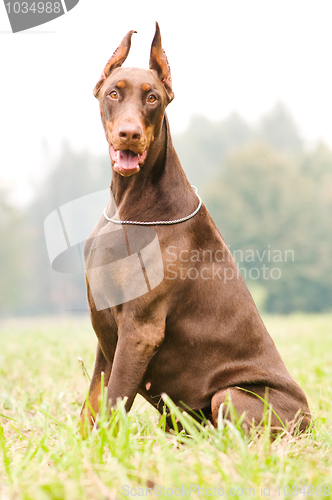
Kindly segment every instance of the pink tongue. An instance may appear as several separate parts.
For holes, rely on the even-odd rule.
[[[138,157],[135,153],[130,150],[121,150],[123,151],[118,150],[117,153],[117,160],[116,162],[118,166],[122,169],[126,170],[127,168],[128,170],[135,169],[138,165]]]

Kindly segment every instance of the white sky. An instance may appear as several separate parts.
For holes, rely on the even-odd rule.
[[[75,148],[108,153],[100,121],[98,106],[92,90],[105,64],[126,33],[133,28],[139,32],[133,36],[131,53],[124,65],[147,67],[155,20],[159,22],[165,51],[171,66],[175,99],[167,110],[173,132],[183,131],[192,115],[202,113],[214,120],[225,118],[230,112],[236,110],[250,122],[254,122],[280,99],[288,106],[300,128],[303,137],[311,144],[322,139],[332,146],[332,73],[331,62],[332,40],[332,2],[328,0],[206,0],[202,2],[164,0],[151,2],[103,0],[80,0],[79,4],[67,14],[45,25],[20,33],[12,34],[3,1],[0,5],[0,47],[1,51],[0,106],[0,183],[10,187],[14,201],[27,200],[32,188],[47,174],[45,160],[42,151],[42,141],[46,141],[55,156],[63,139],[68,140]]]

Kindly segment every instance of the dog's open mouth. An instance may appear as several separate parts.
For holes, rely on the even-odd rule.
[[[117,150],[110,144],[109,150],[111,159],[113,163],[113,169],[120,174],[125,177],[130,176],[139,171],[141,166],[144,162],[146,158],[147,154],[147,149],[142,154],[138,154],[129,149],[121,150]]]

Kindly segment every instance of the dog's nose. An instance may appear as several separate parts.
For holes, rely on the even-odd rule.
[[[118,132],[119,137],[122,142],[137,142],[141,139],[142,133],[142,131],[139,126],[136,125],[131,123],[124,123],[119,127]]]

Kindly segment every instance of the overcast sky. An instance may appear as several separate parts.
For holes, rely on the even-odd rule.
[[[107,153],[107,147],[100,121],[98,106],[92,90],[105,64],[128,30],[134,29],[139,32],[133,36],[131,53],[124,65],[148,67],[149,53],[156,19],[160,25],[163,43],[171,68],[175,98],[167,110],[173,132],[184,130],[193,114],[201,113],[214,120],[222,119],[235,109],[252,124],[278,101],[284,102],[293,114],[303,136],[312,145],[321,138],[332,147],[332,79],[331,60],[332,38],[332,2],[328,0],[303,1],[293,0],[207,0],[203,2],[164,0],[151,2],[100,0],[80,0],[79,4],[67,14],[44,25],[24,32],[12,34],[3,1],[0,6],[1,77],[0,82],[0,113],[1,137],[0,160],[0,184],[11,187],[14,200],[27,200],[32,189],[47,173],[41,145],[46,141],[52,153],[56,154],[64,138],[76,148]]]

